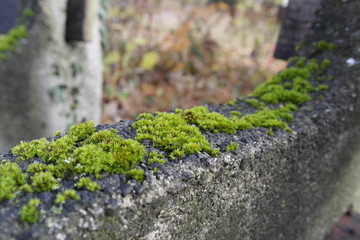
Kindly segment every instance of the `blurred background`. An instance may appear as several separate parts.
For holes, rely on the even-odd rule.
[[[287,66],[285,61],[275,60],[273,56],[280,29],[280,23],[284,10],[283,0],[95,0],[61,0],[57,1],[37,0],[0,0],[2,4],[0,11],[0,152],[6,151],[22,140],[29,140],[53,135],[57,131],[64,131],[74,124],[93,120],[95,124],[107,124],[116,122],[122,119],[133,119],[141,112],[169,111],[178,108],[189,108],[196,105],[224,103],[247,94],[256,86]],[[303,22],[304,14],[298,14]]]
[[[104,57],[103,62],[103,112],[100,123],[111,123],[124,119],[133,119],[140,112],[168,111],[175,108],[188,108],[195,105],[223,103],[251,92],[253,88],[287,66],[285,61],[274,59],[273,55],[280,27],[280,22],[285,3],[281,0],[180,0],[176,1],[162,0],[111,0],[103,10],[107,17],[105,28],[102,32]]]

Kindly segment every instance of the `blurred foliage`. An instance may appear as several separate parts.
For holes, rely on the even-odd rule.
[[[276,16],[278,6],[275,0],[269,1],[241,0],[236,6],[236,16],[231,13],[229,5],[224,2],[210,4],[205,0],[162,1],[158,0],[138,0],[136,1],[120,1],[109,9],[107,27],[109,42],[104,55],[104,108],[103,123],[109,123],[123,119],[131,119],[140,112],[168,111],[175,108],[185,108],[206,103],[217,104],[221,102],[226,102],[249,92],[257,85],[265,80],[284,67],[285,63],[272,58],[274,47],[279,26]]]

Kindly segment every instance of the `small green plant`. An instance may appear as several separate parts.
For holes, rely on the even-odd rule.
[[[166,163],[165,162],[164,156],[161,154],[157,153],[153,151],[153,153],[152,151],[149,155],[148,163],[151,164],[156,162],[162,164]]]
[[[197,106],[187,110],[183,110],[177,109],[176,112],[177,114],[181,114],[182,118],[184,118],[188,124],[194,124],[200,128],[200,129],[209,131],[215,133],[220,132],[231,133],[235,133],[237,130],[250,129],[251,127],[247,122],[240,120],[236,117],[228,118],[221,114],[216,112],[210,112],[206,107],[202,106]]]
[[[30,141],[32,142],[25,142],[21,141],[20,144],[12,148],[12,152],[14,155],[18,155],[21,160],[25,160],[30,159],[37,157],[39,157],[45,147],[48,143],[48,142],[45,138],[41,138],[41,139]]]
[[[72,189],[68,189],[63,192],[56,195],[55,204],[58,205],[65,203],[68,199],[76,200],[76,201],[80,199],[80,197],[76,192],[76,191]]]
[[[151,139],[155,146],[170,153],[169,158],[174,159],[178,157],[182,157],[187,154],[197,153],[203,151],[213,155],[217,154],[216,150],[211,149],[210,144],[197,127],[189,125],[186,120],[182,117],[180,113],[164,113],[158,112],[156,116],[149,114],[140,114],[137,121],[133,125],[137,132],[136,140],[140,141],[147,139]]]
[[[126,175],[132,178],[133,179],[134,179],[140,183],[142,183],[143,182],[145,178],[145,174],[143,170],[144,169],[132,169],[128,171],[127,170]]]
[[[232,152],[238,149],[238,146],[236,142],[230,142],[230,143],[226,148],[227,151]]]
[[[244,101],[247,102],[251,107],[258,108],[263,108],[265,107],[265,103],[263,102],[261,102],[257,99],[249,98]]]
[[[56,133],[55,131],[54,137],[57,137],[61,135],[62,131],[57,131]]]
[[[81,178],[80,178],[77,184],[76,183],[77,188],[84,188],[90,191],[100,190],[101,188],[99,184],[94,181],[93,181],[88,177],[83,177]]]
[[[19,41],[27,36],[27,31],[25,26],[23,25],[18,25],[13,28],[5,35],[4,36],[0,36],[0,60],[6,60],[8,57],[7,53],[11,52],[15,52],[16,47],[19,43]]]
[[[336,49],[336,45],[332,43],[326,43],[328,42],[321,40],[323,41],[320,41],[316,43],[315,44],[317,49],[322,50],[327,50],[331,51],[335,49]]]
[[[32,186],[34,190],[38,192],[49,191],[56,189],[60,187],[59,181],[56,179],[54,177],[50,172],[38,172],[40,173],[35,173],[31,178],[32,182]]]
[[[226,105],[232,106],[236,106],[236,104],[237,100],[235,99],[233,100],[232,100],[226,103]]]
[[[319,91],[323,91],[328,89],[329,87],[330,86],[323,84],[319,84],[321,85],[318,85],[316,90]]]
[[[0,164],[0,203],[6,199],[10,200],[14,198],[15,194],[19,191],[20,191],[20,187],[26,184],[26,174],[23,174],[19,167],[16,163],[9,162],[5,162]]]
[[[39,199],[35,198],[36,199],[31,199],[28,203],[28,204],[23,206],[20,214],[20,218],[22,222],[33,223],[34,223],[38,222],[40,213],[39,212],[37,209],[37,207],[41,202]]]
[[[326,59],[322,61],[320,67],[320,68],[324,73],[329,66],[330,66],[331,62],[330,60]]]
[[[44,172],[48,170],[48,165],[41,163],[37,162],[33,162],[35,163],[32,163],[28,166],[27,171],[27,172],[35,174],[36,173]]]
[[[242,115],[242,113],[238,111],[231,111],[230,114],[232,116],[241,117]]]

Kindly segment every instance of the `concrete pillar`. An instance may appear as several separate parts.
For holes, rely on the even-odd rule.
[[[0,152],[4,152],[22,140],[51,136],[55,131],[64,130],[69,126],[77,122],[94,120],[96,124],[100,120],[101,107],[102,80],[101,71],[101,50],[99,28],[99,21],[97,17],[98,0],[87,0],[94,8],[89,14],[92,21],[91,36],[86,41],[67,42],[65,38],[68,0],[59,0],[55,1],[39,0],[35,13],[36,17],[29,31],[27,39],[23,40],[17,48],[15,53],[10,55],[8,60],[0,62]]]

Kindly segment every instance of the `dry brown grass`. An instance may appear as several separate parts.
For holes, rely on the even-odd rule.
[[[108,26],[111,40],[110,45],[104,60],[104,111],[102,122],[109,123],[124,119],[131,119],[140,112],[168,111],[175,108],[185,108],[206,103],[218,104],[244,95],[251,91],[255,86],[269,78],[284,67],[286,63],[272,57],[280,23],[276,19],[276,6],[266,5],[249,0],[240,2],[237,7],[237,14],[234,18],[228,15],[228,5],[207,6],[197,0],[183,5],[180,1],[157,1],[142,1],[122,7],[113,7],[110,12],[110,18]]]

